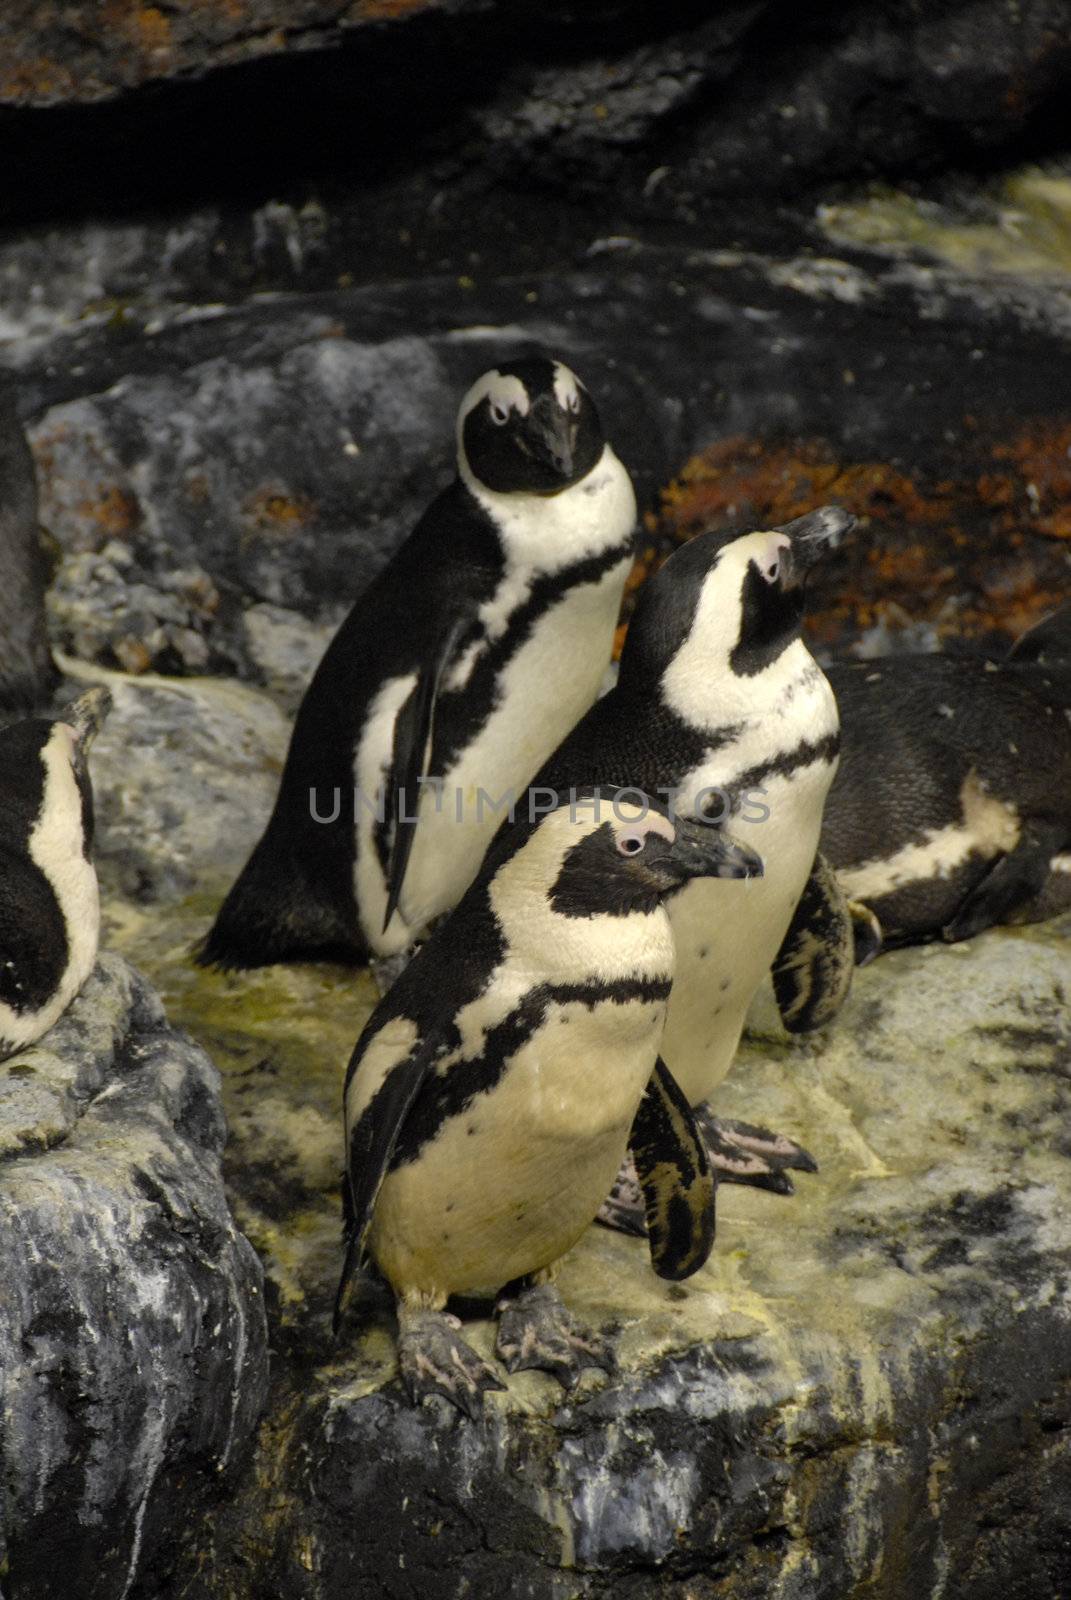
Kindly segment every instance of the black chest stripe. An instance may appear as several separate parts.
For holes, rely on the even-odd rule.
[[[750,790],[761,789],[765,782],[776,777],[789,778],[800,769],[821,762],[832,763],[838,756],[840,745],[840,734],[838,730],[817,741],[804,740],[794,747],[766,761],[758,763],[736,776],[725,786],[732,797],[734,808],[739,797]]]
[[[576,984],[543,985],[531,991],[514,1011],[488,1032],[481,1055],[454,1063],[442,1077],[435,1075],[420,1093],[407,1118],[396,1145],[388,1171],[417,1159],[424,1146],[434,1139],[446,1121],[464,1113],[476,1097],[493,1089],[525,1042],[541,1026],[551,1005],[581,1004],[592,1010],[600,1005],[622,1005],[630,1002],[663,1003],[669,998],[670,978],[638,978]],[[576,1064],[578,1075],[584,1072],[583,1060]]]
[[[505,630],[477,659],[465,687],[442,692],[437,703],[434,744],[429,771],[440,776],[453,765],[460,753],[487,722],[501,696],[500,680],[507,664],[534,632],[541,617],[552,608],[572,589],[597,583],[631,554],[634,542],[631,536],[609,549],[535,580],[526,599],[510,614]],[[462,654],[465,646],[463,641],[457,653]]]

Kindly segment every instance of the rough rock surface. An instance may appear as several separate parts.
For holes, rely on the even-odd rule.
[[[1067,177],[1028,175],[973,225],[903,208],[900,236],[883,246],[878,208],[829,208],[823,222],[839,241],[802,240],[798,252],[771,254],[604,241],[567,270],[459,282],[455,277],[247,298],[231,306],[189,305],[170,297],[193,280],[133,300],[121,326],[90,310],[62,274],[48,318],[0,354],[15,369],[42,479],[42,517],[64,555],[50,598],[54,636],[71,652],[132,671],[226,671],[280,688],[291,701],[315,658],[301,619],[314,618],[325,639],[346,605],[404,535],[450,470],[453,413],[464,385],[484,366],[534,341],[564,354],[588,381],[647,507],[694,451],[715,450],[671,500],[660,531],[673,538],[711,521],[784,520],[827,496],[846,501],[864,520],[860,535],[823,574],[814,607],[829,614],[826,645],[879,621],[878,592],[953,630],[1017,629],[1062,599],[1066,580],[1069,421],[1058,374],[1071,348]],[[988,265],[994,235],[1032,247],[1020,272]],[[117,236],[99,245],[94,273],[124,272],[125,244]],[[15,253],[16,276],[34,270]],[[852,603],[865,590],[869,612]]]
[[[4,22],[0,55],[0,111],[13,155],[7,203],[40,209],[43,191],[85,202],[79,191],[169,194],[211,171],[213,183],[291,169],[304,150],[361,185],[376,215],[417,220],[435,194],[447,196],[459,215],[488,192],[500,202],[518,180],[615,211],[685,219],[728,196],[791,192],[819,177],[932,170],[1057,126],[1071,63],[1066,0],[968,0],[932,8],[904,0],[857,0],[804,8],[779,0],[739,0],[714,8],[689,0],[599,0],[598,4],[449,0],[246,0],[157,7],[130,3],[33,8]],[[24,180],[22,153],[34,157]]]
[[[954,1600],[1059,1600],[1071,1584],[1071,1170],[1067,944],[1071,922],[989,933],[969,946],[895,953],[860,973],[846,1012],[822,1037],[793,1044],[778,1033],[767,998],[719,1104],[729,1115],[760,1116],[804,1141],[822,1163],[789,1200],[726,1186],[719,1193],[719,1238],[709,1266],[679,1289],[656,1281],[640,1244],[593,1228],[567,1261],[562,1284],[570,1304],[590,1321],[619,1328],[620,1380],[589,1374],[571,1399],[542,1375],[517,1376],[478,1427],[437,1406],[413,1413],[394,1382],[390,1318],[376,1297],[337,1346],[328,1330],[339,1258],[340,1084],[345,1059],[374,998],[367,978],[324,965],[230,976],[193,969],[187,955],[268,810],[281,719],[254,722],[262,691],[204,680],[167,684],[130,680],[99,742],[102,771],[112,776],[144,730],[127,816],[102,828],[101,867],[113,945],[135,951],[175,1017],[205,1043],[221,1067],[231,1138],[225,1164],[235,1216],[263,1258],[276,1363],[253,1468],[197,1534],[197,1554],[175,1568],[174,1594],[214,1600],[261,1592],[286,1600],[479,1596],[838,1600],[856,1593],[892,1600],[920,1592]],[[207,768],[230,806],[206,849],[211,865],[189,891],[183,853],[203,805]],[[122,884],[140,857],[150,893],[138,904],[124,897]],[[492,1324],[477,1320],[466,1331],[489,1354]],[[166,796],[172,827],[155,822]]]
[[[152,988],[120,956],[107,953],[65,1017],[37,1044],[0,1069],[0,1456],[0,1587],[9,1600],[41,1600],[75,1594],[88,1600],[113,1600],[155,1588],[202,1515],[243,1469],[268,1378],[261,1264],[232,1221],[221,1179],[220,1158],[225,1135],[217,1072],[202,1049],[169,1026]]]

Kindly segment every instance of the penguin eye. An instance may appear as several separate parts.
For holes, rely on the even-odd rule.
[[[776,582],[779,576],[781,566],[780,557],[775,557],[764,566],[760,566],[760,572],[767,582],[772,584]]]
[[[497,404],[492,402],[490,405],[490,413],[492,420],[496,425],[501,426],[507,422],[508,418],[508,410]]]
[[[627,857],[635,856],[642,852],[646,843],[646,835],[636,831],[631,831],[620,836],[617,841],[617,849],[620,854]]]
[[[580,396],[578,391],[573,391],[567,402],[567,410],[575,415],[579,413],[580,407]]]

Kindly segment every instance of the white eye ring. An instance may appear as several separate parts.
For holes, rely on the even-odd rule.
[[[567,409],[574,414],[578,413],[580,409],[580,396],[578,392],[574,391],[570,396],[567,402]]]
[[[501,426],[507,422],[508,418],[508,410],[492,402],[490,405],[490,413],[492,420],[496,425]]]
[[[768,566],[762,569],[762,574],[768,583],[772,583],[776,582],[780,573],[780,557],[773,560]]]
[[[637,832],[632,832],[622,835],[617,841],[617,851],[625,857],[635,857],[644,850],[646,842],[646,836]]]

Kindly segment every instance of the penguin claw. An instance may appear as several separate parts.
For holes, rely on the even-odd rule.
[[[696,1109],[695,1116],[712,1164],[716,1169],[720,1180],[745,1184],[783,1195],[792,1195],[795,1189],[788,1169],[804,1172],[816,1172],[819,1166],[808,1151],[791,1139],[766,1128],[733,1119],[718,1118],[705,1106]]]
[[[401,1379],[412,1404],[417,1405],[432,1394],[443,1397],[475,1422],[482,1416],[484,1393],[506,1388],[491,1366],[482,1359],[451,1325],[452,1320],[435,1311],[408,1315],[398,1341],[398,1359]]]
[[[551,1285],[539,1285],[525,1290],[506,1303],[501,1313],[495,1351],[510,1373],[525,1370],[547,1371],[567,1390],[574,1389],[584,1369],[594,1366],[612,1376],[617,1372],[617,1362],[610,1341],[577,1321],[565,1306],[556,1290]]]

